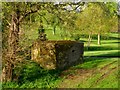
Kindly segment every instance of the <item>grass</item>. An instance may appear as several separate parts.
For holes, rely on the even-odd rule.
[[[104,51],[88,51],[84,53],[84,56],[119,56],[119,54],[118,50],[106,50]]]
[[[116,58],[119,56],[118,49],[119,51],[118,44],[118,34],[116,33],[110,33],[108,38],[105,40],[104,38],[101,45],[97,45],[97,39],[94,37],[89,48],[87,48],[87,40],[86,36],[82,36],[84,37],[80,38],[80,41],[83,41],[85,45],[84,52],[84,63],[72,67],[64,71],[54,70],[46,70],[42,68],[36,63],[30,60],[25,60],[25,62],[19,78],[18,81],[19,82],[10,82],[2,83],[2,87],[5,88],[118,88],[118,58]],[[55,34],[57,35],[52,35],[52,31],[49,30],[45,33],[47,33],[49,40],[59,40],[64,39],[60,37],[61,30],[60,32],[60,30]],[[114,57],[115,55],[116,57]]]
[[[96,68],[98,68],[96,67],[101,68],[107,64],[111,63],[111,62],[119,60],[116,58],[100,58],[94,57],[96,58],[86,58],[84,59],[84,63],[79,65],[74,66],[74,68],[80,68],[85,69]]]
[[[21,74],[18,80],[18,82],[11,82],[3,83],[3,87],[8,88],[19,88],[17,87],[22,88],[55,88],[57,86],[56,83],[59,82],[60,78],[61,77],[57,77],[59,76],[59,71],[53,70],[47,70],[43,69],[36,63],[32,61],[27,61],[26,61],[24,66],[23,64],[23,71],[22,69]]]
[[[111,73],[107,73],[106,76],[106,77],[101,78],[101,76],[105,74],[107,72],[109,72],[113,67],[117,67],[118,59],[116,58],[92,58],[88,59],[85,59],[85,62],[83,64],[74,66],[75,67],[71,67],[71,69],[72,71],[70,72],[74,71],[73,76],[77,76],[77,78],[73,78],[72,80],[69,76],[69,79],[64,79],[61,83],[65,82],[65,83],[69,82],[72,86],[73,85],[71,88],[77,87],[80,88],[99,88],[97,87],[102,88],[117,88],[118,86],[117,75],[117,71],[118,73],[117,69]],[[82,70],[82,72],[78,73],[79,70]],[[78,80],[75,84],[74,80]],[[63,86],[65,87],[63,88],[70,87],[66,85],[67,86]],[[69,70],[67,75],[70,75]],[[97,79],[100,82],[96,83]],[[112,63],[114,64],[110,64],[112,65],[109,64]],[[101,86],[104,85],[104,87]],[[81,78],[80,80],[78,79]],[[116,62],[114,63],[112,62]],[[112,74],[113,73],[115,74]],[[86,77],[83,77],[84,76]],[[112,77],[114,78],[111,78]],[[100,79],[102,80],[99,80]]]

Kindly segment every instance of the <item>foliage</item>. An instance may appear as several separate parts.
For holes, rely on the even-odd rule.
[[[80,35],[78,34],[76,34],[71,37],[75,38],[73,39],[77,41],[80,40]]]
[[[88,4],[84,11],[78,14],[78,19],[76,21],[76,27],[77,25],[79,29],[77,29],[81,31],[80,32],[84,33],[88,33],[89,35],[89,39],[88,39],[90,43],[91,37],[91,35],[96,34],[98,34],[98,44],[100,44],[100,35],[103,34],[114,31],[117,31],[118,26],[117,28],[118,23],[117,16],[115,13],[113,13],[114,10],[118,11],[117,10],[115,7],[115,6],[111,8],[110,7],[111,4],[117,5],[113,3],[108,3],[106,4],[102,2],[96,2],[94,3],[88,3]],[[112,22],[114,21],[115,23]]]
[[[83,12],[80,13],[79,16],[78,20],[76,22],[77,26],[79,26],[79,30],[82,30],[85,34],[87,32],[88,33],[92,32],[93,34],[96,33],[101,32],[101,33],[108,30],[108,29],[105,28],[109,26],[107,26],[108,24],[107,25],[108,21],[108,17],[109,17],[107,13],[106,15],[106,12],[101,8],[105,5],[102,3],[89,3],[88,5]]]

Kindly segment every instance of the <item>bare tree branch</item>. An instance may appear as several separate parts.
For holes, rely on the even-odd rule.
[[[20,23],[23,19],[24,18],[29,15],[33,13],[39,12],[38,11],[39,9],[35,10],[34,11],[32,10],[26,13],[22,16],[20,17],[19,21]]]

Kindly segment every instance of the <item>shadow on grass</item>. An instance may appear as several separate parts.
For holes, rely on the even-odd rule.
[[[109,37],[109,40],[119,40],[120,39],[119,36],[117,37]]]
[[[118,41],[110,41],[109,44],[119,44],[120,42]],[[102,44],[108,44],[108,42],[103,41]]]
[[[94,46],[86,47],[85,45],[84,50],[85,51],[99,51],[112,50],[118,50],[119,48],[118,47],[108,46]]]
[[[79,41],[84,43],[85,42],[89,42],[85,40],[79,40]]]
[[[21,70],[21,74],[18,81],[20,81],[18,83],[22,85],[23,83],[28,82],[33,82],[38,79],[42,82],[48,81],[46,82],[50,83],[48,82],[53,81],[57,79],[58,79],[58,77],[61,71],[59,70],[46,70],[42,68],[36,63],[32,61],[27,61],[27,64],[25,64],[22,71]]]
[[[103,54],[105,53],[97,55],[99,57],[119,57],[120,55],[120,53],[118,52],[110,52],[106,54]]]
[[[84,57],[84,63],[83,64],[79,64],[73,67],[72,66],[72,70],[79,69],[86,70],[87,69],[88,70],[93,69],[93,70],[97,68],[98,66],[102,65],[105,66],[102,64],[107,64],[111,62],[113,62],[113,59],[115,61],[116,60],[117,62],[118,58],[113,58],[105,57],[99,58],[101,57]],[[109,61],[109,62],[108,63],[108,61]]]

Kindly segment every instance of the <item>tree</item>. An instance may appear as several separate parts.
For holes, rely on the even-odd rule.
[[[20,47],[20,36],[21,26],[24,24],[22,23],[30,20],[30,22],[34,21],[35,20],[33,19],[37,17],[38,16],[33,16],[34,18],[31,18],[31,14],[32,15],[36,13],[40,13],[38,14],[42,17],[44,17],[43,13],[40,12],[45,11],[47,11],[49,13],[53,13],[53,11],[57,18],[64,23],[68,21],[60,15],[59,16],[59,12],[63,12],[65,13],[66,11],[64,7],[65,6],[69,4],[72,5],[72,3],[65,3],[57,5],[52,2],[48,2],[44,3],[40,2],[31,2],[33,3],[29,2],[3,2],[2,4],[3,18],[2,16],[4,27],[8,27],[5,29],[3,27],[3,31],[8,31],[8,35],[6,36],[8,36],[7,40],[3,40],[8,42],[6,43],[8,44],[6,48],[7,48],[6,54],[8,55],[3,55],[8,57],[3,59],[3,60],[5,63],[5,67],[3,68],[4,74],[4,81],[9,81],[14,80],[14,76],[13,73],[14,69],[17,65],[18,64],[21,62],[20,55],[21,50]],[[76,4],[80,5],[80,2],[74,4],[78,5]],[[55,29],[55,26],[54,27]]]
[[[109,26],[110,29],[110,32],[118,32],[118,14],[119,16],[118,11],[118,6],[119,6],[117,2],[107,2],[105,5],[109,12],[110,16],[109,20],[110,18],[109,23],[110,28]],[[114,23],[113,24],[113,22],[114,22]]]
[[[89,43],[91,39],[90,38],[92,34],[98,34],[98,45],[100,45],[100,36],[102,33],[106,33],[110,31],[111,27],[111,26],[108,25],[112,24],[111,25],[114,23],[110,21],[111,19],[110,13],[108,9],[103,2],[99,3],[101,2],[97,2],[93,3],[88,3],[88,5],[83,12],[81,12],[77,21],[76,22],[76,23],[79,27],[79,29],[85,31],[83,32],[88,32],[89,34]]]
[[[19,54],[18,54],[20,50],[18,49],[20,49],[19,46],[19,35],[21,22],[29,15],[33,13],[39,12],[37,11],[43,7],[43,4],[37,3],[32,3],[20,2],[22,3],[18,2],[5,2],[3,3],[3,7],[2,9],[4,13],[3,12],[4,18],[3,16],[3,21],[7,22],[8,32],[8,36],[7,43],[8,41],[7,52],[7,59],[3,60],[4,62],[5,60],[4,75],[4,81],[10,81],[14,79],[13,75],[13,71],[16,66],[19,62],[21,62],[18,57],[19,57]],[[24,8],[21,8],[22,7]]]

